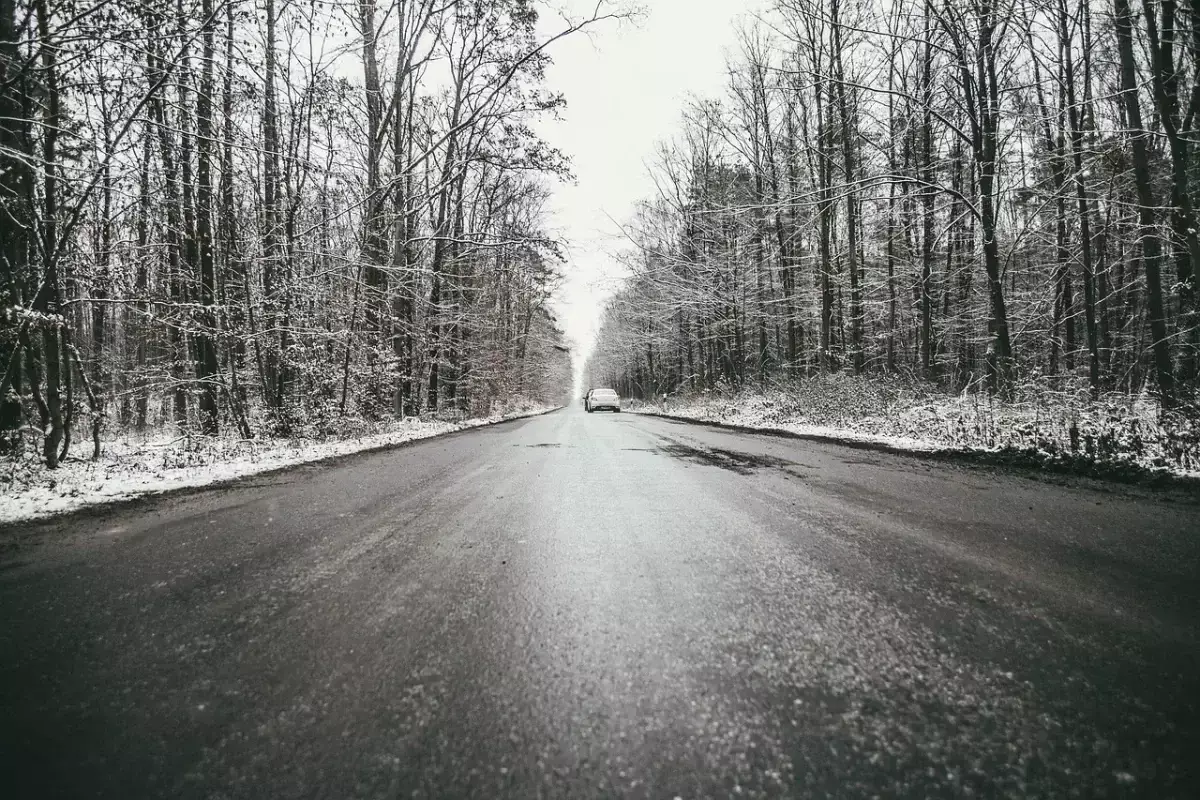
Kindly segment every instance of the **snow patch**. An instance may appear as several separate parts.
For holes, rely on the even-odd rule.
[[[1047,460],[1078,460],[1114,467],[1132,467],[1192,478],[1200,477],[1200,421],[1188,416],[1163,414],[1156,404],[1143,397],[1111,397],[1092,402],[1063,392],[1006,404],[982,395],[946,395],[857,378],[830,376],[807,379],[789,387],[762,391],[713,391],[687,397],[665,397],[661,403],[636,405],[629,410],[755,429],[877,445],[916,452],[960,451],[1029,453]]]
[[[296,465],[422,439],[551,411],[553,406],[533,406],[514,412],[454,422],[411,418],[395,422],[370,435],[330,441],[291,439],[206,439],[202,437],[125,437],[104,443],[100,460],[69,459],[51,472],[31,457],[0,465],[9,474],[0,474],[0,525],[46,517],[81,509],[179,489],[204,486]],[[90,441],[78,445],[90,449]]]

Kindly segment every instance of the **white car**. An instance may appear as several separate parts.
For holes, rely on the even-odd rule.
[[[585,397],[585,408],[588,413],[603,409],[608,409],[617,413],[621,412],[620,398],[614,390],[605,388],[590,390]]]

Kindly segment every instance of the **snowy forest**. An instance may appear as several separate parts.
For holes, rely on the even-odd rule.
[[[1200,260],[1196,199],[1200,181],[1200,4],[1161,0],[934,0],[912,4],[862,0],[777,0],[768,12],[743,24],[723,95],[696,99],[653,165],[657,189],[626,230],[628,283],[608,307],[588,375],[646,400],[721,389],[802,383],[834,374],[932,387],[950,397],[967,393],[1016,402],[1038,392],[1091,404],[1102,398],[1139,396],[1174,415],[1193,413],[1200,357],[1196,275]]]
[[[112,432],[170,427],[200,435],[280,436],[336,430],[346,420],[484,415],[519,400],[557,404],[570,385],[571,352],[547,302],[561,277],[562,249],[546,231],[546,203],[554,181],[569,176],[567,159],[535,134],[534,125],[565,102],[543,85],[549,45],[603,19],[602,11],[546,32],[530,0],[364,0],[348,3],[313,0],[98,0],[0,0],[0,449],[36,454],[51,469],[75,447],[92,453]]]

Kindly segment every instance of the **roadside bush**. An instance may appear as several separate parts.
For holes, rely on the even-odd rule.
[[[799,432],[910,440],[938,447],[1028,453],[1041,459],[1078,460],[1097,464],[1200,472],[1200,410],[1194,404],[1165,412],[1151,395],[1110,394],[1093,401],[1084,380],[1055,385],[1035,377],[1023,382],[1005,402],[983,392],[949,394],[930,383],[899,376],[858,377],[841,373],[776,383],[763,390],[718,390],[669,400],[661,409],[667,413],[752,427],[777,428]]]

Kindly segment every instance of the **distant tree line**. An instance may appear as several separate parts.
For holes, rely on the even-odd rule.
[[[343,417],[374,419],[427,412],[480,413],[516,395],[549,401],[569,383],[570,355],[546,302],[559,277],[561,255],[544,228],[547,179],[568,174],[566,159],[534,134],[530,124],[564,104],[543,86],[548,44],[605,18],[605,9],[546,35],[532,0],[100,0],[0,0],[0,449],[35,440],[49,468],[67,454],[76,427],[89,431],[98,453],[103,429],[144,429],[168,424],[209,435],[228,429],[246,437],[327,428]]]
[[[1200,260],[1196,199],[1200,178],[1200,5],[1166,0],[944,0],[778,0],[771,11],[743,28],[724,96],[696,101],[654,168],[659,194],[646,202],[629,228],[628,285],[610,302],[590,369],[592,378],[637,397],[837,371],[906,374],[957,391],[978,387],[1002,394],[1032,384],[1093,393],[1152,391],[1167,408],[1193,399],[1200,362],[1196,275]]]

